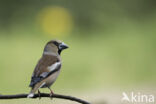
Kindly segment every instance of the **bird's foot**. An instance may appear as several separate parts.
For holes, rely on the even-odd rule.
[[[39,101],[41,98],[41,94],[39,90],[38,91]]]
[[[53,92],[51,89],[50,95],[51,101],[53,98],[52,97],[54,93]]]
[[[50,90],[50,98],[52,99],[53,94],[54,94],[50,87],[47,88]]]

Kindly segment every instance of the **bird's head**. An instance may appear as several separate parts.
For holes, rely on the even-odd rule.
[[[61,54],[62,50],[69,48],[68,47],[65,43],[59,40],[53,40],[49,41],[46,45],[44,49],[44,52],[55,53]]]

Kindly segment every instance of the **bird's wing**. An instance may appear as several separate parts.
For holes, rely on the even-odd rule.
[[[46,78],[50,75],[57,71],[61,68],[61,64],[60,60],[57,56],[45,55],[43,56],[41,57],[43,58],[41,58],[36,66],[32,76],[30,85],[28,86],[33,87],[34,87],[34,85]]]

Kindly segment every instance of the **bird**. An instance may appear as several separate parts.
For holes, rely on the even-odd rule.
[[[68,45],[67,45],[63,42],[59,40],[51,40],[45,45],[44,50],[42,56],[38,62],[34,70],[32,75],[31,80],[29,87],[31,87],[31,90],[27,97],[30,98],[34,97],[35,92],[38,90],[39,97],[40,97],[40,93],[39,89],[42,88],[48,88],[50,91],[50,96],[52,96],[54,94],[50,87],[56,80],[60,72],[62,63],[61,60],[61,56],[60,56],[62,51],[65,49],[69,48]]]

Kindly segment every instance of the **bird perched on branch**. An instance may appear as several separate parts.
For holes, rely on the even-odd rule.
[[[26,97],[30,98],[33,97],[36,91],[38,90],[38,93],[40,97],[40,93],[39,88],[49,88],[50,92],[50,96],[52,96],[53,92],[50,88],[50,87],[55,81],[60,72],[61,66],[61,59],[60,55],[62,51],[63,50],[69,47],[64,43],[58,40],[52,40],[50,41],[46,44],[46,45],[44,49],[43,54],[41,58],[38,62],[36,66],[32,75],[31,82],[29,86],[32,88],[28,96]]]

